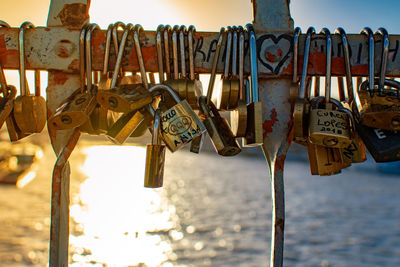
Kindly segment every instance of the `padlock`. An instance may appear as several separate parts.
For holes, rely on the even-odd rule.
[[[238,106],[240,87],[240,78],[238,74],[238,35],[241,27],[232,26],[233,33],[232,42],[232,62],[231,67],[230,86],[229,99],[228,103],[227,110],[233,110]]]
[[[289,91],[289,101],[293,107],[296,100],[299,96],[299,88],[298,69],[298,58],[299,52],[298,54],[299,42],[299,37],[301,33],[301,29],[300,27],[296,27],[293,34],[293,71],[292,82]]]
[[[21,132],[26,134],[35,133],[40,133],[43,129],[46,123],[47,118],[46,111],[47,113],[46,103],[45,99],[40,96],[40,90],[35,90],[36,95],[30,95],[29,88],[27,88],[27,85],[25,69],[25,61],[24,40],[25,30],[29,28],[33,28],[35,26],[29,22],[24,22],[21,26],[19,32],[19,37],[18,41],[19,47],[19,54],[20,66],[19,70],[20,74],[20,94],[14,101],[14,106],[13,113],[15,121],[17,125]],[[39,75],[35,75],[36,79]],[[35,86],[40,86],[36,84]]]
[[[128,83],[117,85],[117,80],[122,61],[124,50],[129,33],[133,28],[133,24],[128,24],[124,31],[120,46],[121,48],[118,55],[111,83],[111,89],[99,90],[97,96],[97,100],[100,105],[115,112],[126,113],[139,109],[151,103],[153,98],[147,89],[148,85],[146,76],[146,72],[142,73],[142,83]],[[140,67],[145,66],[139,63]],[[144,59],[141,57],[139,62]],[[140,50],[140,43],[139,48]]]
[[[57,130],[73,129],[82,125],[88,120],[90,115],[96,106],[96,95],[92,90],[88,90],[86,85],[85,56],[85,38],[87,30],[91,27],[97,28],[96,25],[85,24],[80,33],[80,42],[79,46],[80,60],[80,87],[76,90],[65,100],[62,103],[56,110],[54,114],[48,119],[48,125],[54,129]]]
[[[199,98],[199,106],[201,111],[205,116],[206,118],[203,122],[211,139],[213,145],[216,151],[219,155],[226,156],[232,156],[236,155],[241,152],[241,149],[231,130],[227,120],[221,116],[211,100],[207,105],[207,98],[203,96]]]
[[[0,80],[1,90],[3,95],[0,99],[0,128],[1,128],[6,120],[10,115],[13,109],[13,102],[16,96],[17,90],[15,87],[7,84],[2,65],[0,64]],[[8,24],[3,24],[1,20],[0,22],[0,26],[3,27],[7,27]]]
[[[309,141],[314,144],[328,147],[341,148],[347,147],[351,144],[351,140],[348,114],[338,109],[342,106],[340,102],[331,98],[331,71],[332,49],[332,41],[330,32],[327,28],[323,28],[321,32],[326,35],[326,66],[325,89],[325,97],[315,97],[312,102],[317,104],[311,106],[309,128]]]
[[[250,88],[248,78],[244,79],[244,31],[243,27],[239,26],[238,28],[239,36],[239,75],[238,73],[239,81],[239,97],[237,106],[230,114],[230,123],[233,134],[237,137],[244,137],[246,133],[247,123],[247,103],[246,94],[248,97]],[[236,78],[234,72],[233,74],[232,80]]]
[[[220,110],[227,110],[229,99],[230,89],[231,85],[230,80],[230,74],[229,70],[231,57],[232,43],[232,27],[227,27],[225,47],[225,53],[224,70],[223,75],[221,75],[222,86],[220,91],[220,95],[218,99],[217,100],[217,105]]]
[[[400,99],[397,93],[390,90],[385,89],[385,85],[394,88],[399,89],[399,83],[395,81],[385,79],[385,75],[389,49],[389,36],[387,32],[384,28],[379,28],[377,32],[378,34],[382,35],[382,51],[380,73],[380,77],[378,81],[378,87],[377,89],[373,88],[366,88],[377,84],[376,79],[373,79],[373,75],[370,75],[372,80],[367,82],[362,83],[359,89],[359,95],[361,103],[360,115],[361,123],[365,126],[390,130],[400,130]],[[373,65],[373,60],[368,64]],[[373,42],[371,42],[370,46],[373,46]],[[373,93],[377,91],[377,95]],[[369,68],[373,69],[373,66]],[[387,83],[393,83],[390,85]]]
[[[163,110],[161,116],[162,126],[161,135],[162,133],[162,138],[169,149],[173,152],[180,148],[183,145],[190,142],[194,137],[199,136],[205,131],[205,127],[186,100],[181,100],[174,90],[170,87],[164,84],[156,84],[148,90],[155,95],[164,92],[168,92],[176,102],[176,104],[167,110]],[[151,110],[153,108],[149,106]]]
[[[222,27],[220,30],[219,36],[218,38],[216,50],[214,56],[212,68],[208,87],[207,96],[207,102],[211,102],[211,97],[212,97],[215,80],[217,67],[221,48],[223,40],[223,35],[226,29]],[[194,138],[191,144],[190,151],[194,153],[199,153],[200,150],[206,134],[205,133],[200,136]],[[200,107],[199,116],[203,116],[202,112]],[[198,104],[200,106],[199,101]]]
[[[144,119],[146,124],[149,125],[151,121],[148,120],[149,115],[146,106],[142,106],[121,116],[117,121],[109,130],[107,133],[107,137],[112,141],[117,144],[123,144],[128,137],[132,135],[136,129],[143,129],[138,127]],[[140,85],[146,92],[150,92],[147,89],[149,85],[148,84],[144,62],[140,44],[139,35],[143,28],[139,25],[135,25],[134,30],[134,40],[135,48],[139,64],[141,74],[142,84]],[[123,38],[121,42],[121,46],[119,51],[117,63],[122,60],[122,54],[125,47],[127,35],[124,31]],[[115,71],[113,75],[113,79],[116,74]],[[151,93],[150,95],[152,100]]]
[[[345,68],[346,76],[347,102],[346,102],[344,90],[344,85],[339,85],[339,95],[342,97],[339,100],[346,104],[350,110],[346,109],[343,111],[348,112],[351,124],[352,131],[352,141],[350,145],[342,149],[341,150],[342,157],[343,161],[353,163],[358,163],[366,161],[366,153],[365,146],[363,142],[355,128],[355,123],[353,115],[351,112],[351,108],[352,104],[355,100],[354,95],[354,89],[351,71],[350,57],[349,46],[346,33],[343,28],[338,27],[335,31],[335,34],[339,34],[341,38]],[[339,84],[343,83],[343,79],[339,83]],[[358,97],[356,101],[359,101]]]
[[[105,134],[109,128],[109,124],[114,122],[113,121],[110,113],[109,117],[108,109],[107,109],[97,104],[93,110],[89,115],[89,119],[83,124],[79,128],[82,132],[87,133],[92,135],[96,135]],[[85,40],[85,55],[86,75],[87,91],[94,95],[97,94],[98,88],[96,84],[92,78],[92,50],[91,37],[94,30],[99,29],[99,25],[92,24],[88,29],[86,33]]]
[[[314,175],[318,175],[323,176],[332,175],[340,173],[341,169],[348,167],[351,163],[342,162],[341,154],[340,149],[336,148],[331,148],[323,146],[316,145],[309,143],[307,145],[311,174]]]
[[[247,123],[246,134],[243,140],[243,146],[259,146],[263,145],[263,134],[262,103],[258,98],[258,81],[257,58],[256,35],[252,24],[247,24],[246,26],[248,30],[249,38],[250,56],[251,78],[251,94],[249,95],[250,101],[247,106]]]
[[[145,176],[144,183],[144,187],[153,188],[163,187],[163,181],[165,160],[166,146],[161,143],[160,133],[161,123],[161,110],[157,109],[155,112],[154,118],[152,138],[152,145],[147,145],[146,156]]]

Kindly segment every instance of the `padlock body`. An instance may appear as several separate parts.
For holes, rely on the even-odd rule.
[[[233,135],[236,137],[245,137],[247,126],[247,106],[242,99],[238,105],[235,109],[230,112],[230,123]]]
[[[97,94],[97,101],[101,106],[113,111],[116,112],[126,113],[135,110],[139,109],[151,103],[153,99],[149,91],[140,84],[122,84],[117,87],[109,90],[99,90]]]
[[[179,96],[179,98],[183,100],[187,98],[187,84],[188,80],[186,79],[172,79],[164,81],[164,85],[165,84],[172,88]],[[166,98],[166,102],[167,100],[169,98]],[[174,103],[175,105],[175,102]]]
[[[120,145],[124,143],[127,139],[143,120],[145,117],[141,112],[137,111],[133,111],[123,115],[111,126],[106,135],[113,143],[118,144]]]
[[[263,127],[262,114],[262,102],[253,102],[247,105],[247,121],[246,134],[244,139],[243,140],[243,145],[246,146],[259,146],[263,145],[263,130],[262,125]]]
[[[173,152],[177,150],[182,146],[190,142],[194,137],[199,136],[205,131],[205,127],[191,107],[187,101],[183,100],[171,108],[162,113],[161,117],[162,127],[161,136],[168,148]]]
[[[196,92],[196,86],[197,86],[194,80],[187,80],[186,85],[186,99],[192,108],[193,109],[198,109],[197,103]]]
[[[400,130],[400,100],[397,95],[384,94],[382,97],[375,93],[372,98],[367,90],[359,92],[360,99],[362,106],[362,110],[360,111],[361,123],[366,126],[388,130]]]
[[[230,80],[230,87],[229,100],[227,109],[229,110],[233,110],[237,108],[239,102],[239,98],[240,84],[239,78],[235,77],[232,77]]]
[[[205,131],[202,135],[195,137],[192,139],[190,147],[190,152],[194,153],[199,154],[201,149],[204,142],[205,137],[207,133]],[[203,123],[204,125],[204,122]]]
[[[22,133],[40,133],[43,129],[46,123],[47,117],[47,111],[46,102],[44,98],[40,96],[23,95],[17,97],[14,101],[14,111],[13,111],[16,124]]]
[[[400,134],[398,131],[382,130],[384,129],[373,128],[358,124],[357,126],[357,130],[365,145],[376,162],[389,162],[396,161],[400,160]]]
[[[365,161],[366,159],[366,153],[365,146],[362,140],[358,134],[359,133],[355,132],[352,138],[352,142],[350,145],[346,147],[341,149],[342,161],[346,163],[360,163]]]
[[[308,136],[309,114],[309,109],[310,105],[307,100],[299,98],[295,100],[294,104],[293,117],[293,121],[294,137],[293,141],[302,145],[307,145]]]
[[[220,95],[218,99],[217,100],[217,105],[220,110],[226,110],[228,109],[229,97],[231,87],[231,83],[229,78],[227,77],[222,79],[222,87],[220,91]]]
[[[78,127],[85,123],[89,118],[89,116],[96,106],[96,98],[94,94],[88,93],[80,93],[74,94],[72,98],[67,99],[55,112],[48,120],[48,124],[53,128],[57,130],[74,129],[72,128]]]
[[[311,143],[328,147],[343,148],[348,147],[351,143],[350,133],[349,126],[349,119],[347,114],[336,110],[320,109],[312,109],[310,113],[310,124],[309,138]]]
[[[147,145],[146,155],[145,176],[144,186],[150,188],[157,188],[163,186],[163,182],[164,170],[165,161],[166,145],[156,145]]]
[[[14,98],[9,95],[5,97],[0,97],[0,128],[1,128],[6,120],[10,115],[13,109],[13,103]]]
[[[212,141],[213,146],[218,154],[224,156],[232,156],[236,155],[241,152],[240,146],[234,136],[226,119],[222,117],[209,117],[203,121],[209,135]]]
[[[317,174],[321,176],[332,175],[340,173],[341,169],[348,167],[351,164],[349,163],[342,162],[340,149],[336,148],[331,148],[312,144],[308,144],[308,151],[310,162],[310,168],[313,175]],[[311,160],[315,161],[314,165],[311,165]]]

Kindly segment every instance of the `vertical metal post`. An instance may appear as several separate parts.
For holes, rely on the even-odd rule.
[[[70,169],[67,161],[79,137],[79,131],[53,131],[51,127],[48,128],[52,145],[55,152],[58,157],[53,173],[52,192],[51,215],[50,246],[49,265],[52,267],[68,266],[69,210],[69,187]],[[89,20],[89,15],[88,15],[90,0],[51,0],[47,22],[47,26],[56,27],[63,27],[69,29],[80,29],[85,22]],[[80,86],[80,78],[79,74],[70,74],[58,71],[49,71],[48,80],[47,96],[48,116],[50,116],[64,99]],[[55,48],[65,52],[58,54],[64,58],[70,56],[80,50],[72,41],[64,40]]]
[[[284,193],[283,166],[291,140],[290,133],[292,123],[289,100],[289,90],[291,83],[291,78],[280,78],[278,72],[276,75],[269,78],[259,77],[259,91],[260,99],[263,103],[263,118],[264,140],[263,150],[269,165],[271,177],[272,217],[271,251],[270,262],[270,267],[275,267],[282,266],[283,261],[284,228],[285,216]],[[290,16],[289,7],[290,0],[252,0],[253,6],[254,25],[257,33],[267,33],[271,35],[268,47],[260,47],[266,42],[257,42],[259,65],[261,60],[273,66],[282,61],[282,54],[279,47],[279,42],[282,41],[281,35],[293,34],[293,21]]]

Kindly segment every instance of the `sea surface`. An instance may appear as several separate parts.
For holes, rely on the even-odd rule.
[[[175,266],[256,267],[269,265],[271,214],[270,190],[268,168],[261,152],[255,151],[231,158],[223,158],[209,151],[197,155],[184,151],[167,153],[164,184],[162,189],[143,189],[145,147],[109,145],[106,141],[94,143],[82,140],[71,156],[71,179],[70,266],[159,266],[168,267]],[[284,266],[372,266],[400,266],[400,174],[385,174],[377,172],[376,164],[371,161],[350,167],[338,175],[327,177],[311,176],[304,156],[291,153],[285,165],[285,190],[286,210]],[[36,177],[22,188],[11,186],[0,186],[0,267],[46,266],[48,261],[51,184],[51,173],[56,158],[48,145],[43,148],[44,156],[35,167]]]

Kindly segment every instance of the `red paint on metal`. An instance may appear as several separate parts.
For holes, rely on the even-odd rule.
[[[67,82],[68,78],[68,76],[64,73],[62,72],[58,72],[54,74],[53,78],[54,78],[52,82],[52,85],[63,85]]]
[[[285,157],[286,159],[286,154],[281,154],[280,156],[276,158],[275,163],[275,171],[283,171],[284,167]]]
[[[276,55],[273,54],[269,52],[268,51],[266,57],[269,62],[275,62],[276,58]]]
[[[78,59],[75,59],[69,64],[68,69],[71,70],[75,70],[79,71],[79,66],[80,68],[79,61]]]
[[[72,4],[65,4],[63,9],[61,10],[57,16],[58,17],[60,18],[62,25],[63,25],[69,28],[80,28],[83,24],[88,16],[89,6],[81,3],[74,3]]]
[[[264,130],[263,134],[263,138],[265,138],[267,134],[272,132],[273,130],[272,128],[274,124],[278,121],[277,118],[277,113],[275,108],[274,107],[271,111],[270,116],[270,120],[266,120],[263,124],[263,130]]]

